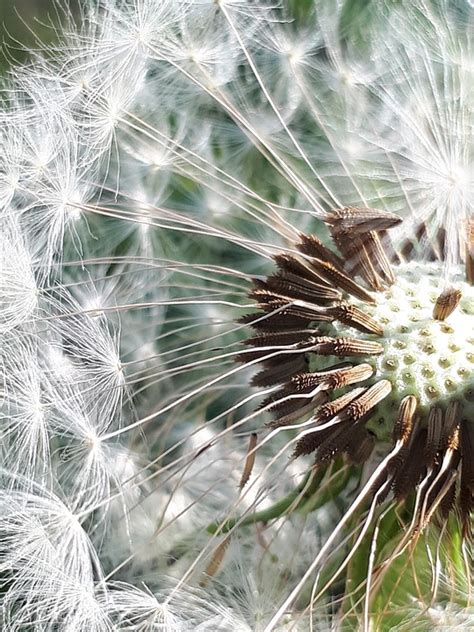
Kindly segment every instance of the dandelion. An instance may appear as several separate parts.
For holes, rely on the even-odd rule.
[[[29,67],[13,68],[5,84],[2,115],[0,186],[0,316],[1,540],[2,623],[7,630],[221,630],[398,629],[461,624],[472,617],[471,549],[474,496],[474,369],[473,52],[470,37],[474,14],[468,0],[372,4],[357,15],[351,2],[282,3],[190,0],[83,1],[78,23],[66,15],[55,45],[38,45]]]

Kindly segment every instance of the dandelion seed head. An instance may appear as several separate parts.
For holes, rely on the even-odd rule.
[[[222,311],[218,306],[210,304],[203,306],[202,311],[202,318],[213,330],[218,331],[220,326],[222,326],[223,322],[223,315]]]
[[[288,42],[282,48],[282,53],[286,58],[291,65],[297,65],[301,64],[304,60],[305,56],[305,52],[304,47],[300,44],[293,42],[292,43]]]
[[[379,407],[380,418],[388,421],[403,397],[411,394],[417,396],[421,408],[426,413],[430,406],[446,403],[454,399],[462,400],[465,414],[469,416],[474,412],[472,405],[474,382],[474,339],[472,328],[474,289],[464,281],[464,274],[461,269],[452,280],[459,288],[463,297],[460,305],[446,321],[440,321],[433,318],[433,308],[440,291],[440,279],[442,275],[442,267],[436,263],[417,264],[412,262],[395,268],[396,283],[386,291],[377,295],[377,305],[366,310],[383,326],[383,338],[384,352],[373,361],[376,374],[391,381],[393,388],[392,395]],[[336,323],[335,328],[339,336],[343,334],[345,329]]]
[[[377,628],[377,593],[392,562],[417,553],[420,535],[453,536],[466,548],[472,516],[474,250],[472,236],[472,17],[466,0],[371,4],[370,11],[352,16],[346,2],[277,3],[263,0],[101,0],[97,6],[85,3],[76,26],[68,16],[56,43],[33,51],[30,64],[15,69],[7,81],[0,128],[0,271],[0,420],[3,487],[0,491],[0,574],[9,575],[1,605],[8,630],[106,632],[113,630],[229,631],[323,629],[360,620],[360,611]],[[420,581],[412,607],[436,611],[436,577],[445,571],[433,552],[429,591]],[[457,552],[458,573],[466,578]]]
[[[305,517],[292,516],[287,519],[280,519],[259,534],[247,533],[231,540],[216,577],[210,579],[211,594],[219,595],[223,605],[235,614],[235,628],[244,632],[263,632],[280,600],[297,574],[299,563],[304,567],[306,560],[295,560],[293,554],[297,542],[304,537],[309,559],[311,549],[316,550],[318,545],[321,515],[317,519],[314,515]],[[287,613],[275,629],[281,632],[289,630],[303,631],[307,629],[309,622],[306,613]],[[323,612],[318,612],[318,621],[324,630],[325,618]]]
[[[438,604],[429,608],[429,616],[433,622],[434,628],[432,629],[442,631],[450,628],[453,629],[468,629],[472,622],[473,613],[471,608],[464,609],[453,604],[442,605],[444,604]]]
[[[216,216],[224,215],[228,214],[232,207],[232,203],[228,200],[221,194],[217,191],[206,191],[202,205],[206,212],[209,212]]]
[[[4,612],[12,630],[21,629],[22,625],[35,624],[41,620],[64,622],[69,620],[75,621],[79,629],[85,629],[78,624],[82,619],[92,623],[93,618],[87,612],[91,605],[90,598],[94,591],[93,584],[94,564],[96,572],[100,570],[91,544],[77,519],[65,505],[53,494],[28,493],[14,488],[0,495],[2,514],[1,526],[4,544],[0,558],[0,569],[9,571],[14,589],[10,591],[4,604]],[[86,599],[78,599],[79,595],[87,595]],[[16,483],[16,487],[22,482],[20,478]]]
[[[92,455],[97,454],[101,447],[101,442],[100,438],[96,433],[92,434],[92,433],[85,437],[85,443],[87,447],[90,451]]]
[[[32,315],[38,303],[38,289],[33,271],[33,263],[18,226],[7,217],[0,221],[0,268],[2,275],[0,282],[0,334],[8,331],[18,326]]]
[[[83,306],[85,311],[89,313],[92,318],[96,317],[97,318],[103,314],[104,308],[106,304],[103,297],[98,294],[94,296],[83,302]]]
[[[459,16],[454,8],[440,2],[437,10],[420,1],[408,11],[394,11],[390,18],[395,29],[403,34],[401,46],[387,38],[382,45],[388,47],[376,59],[386,66],[380,68],[382,82],[374,84],[372,91],[379,101],[380,121],[383,125],[369,141],[384,152],[386,165],[382,170],[400,194],[398,211],[414,223],[425,222],[430,236],[434,238],[439,231],[445,232],[445,269],[448,280],[452,268],[463,260],[466,224],[473,215],[473,177],[474,169],[472,145],[472,93],[466,87],[470,82],[461,66],[453,61],[453,53],[469,58],[472,54],[472,48],[465,36],[472,26],[472,16],[467,9],[466,20],[461,19],[463,2],[459,3]]]

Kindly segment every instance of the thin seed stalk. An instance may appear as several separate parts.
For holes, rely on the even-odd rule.
[[[349,468],[341,467],[332,477],[331,485],[321,491],[320,484],[328,471],[322,468],[309,472],[298,486],[284,497],[267,508],[244,517],[238,517],[230,519],[225,522],[217,521],[207,526],[206,531],[213,535],[226,533],[235,527],[242,527],[258,523],[264,524],[281,517],[290,512],[296,511],[307,514],[321,507],[343,491],[351,475]]]

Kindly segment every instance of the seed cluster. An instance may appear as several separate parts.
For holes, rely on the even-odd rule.
[[[391,396],[379,405],[373,421],[368,424],[380,440],[390,440],[394,416],[403,397],[413,395],[417,397],[420,412],[426,419],[431,405],[444,406],[451,401],[460,401],[464,416],[474,420],[474,288],[462,280],[461,270],[451,278],[462,295],[459,306],[445,321],[433,319],[433,310],[439,295],[439,281],[442,271],[440,262],[420,263],[411,262],[394,267],[396,282],[384,292],[376,295],[376,305],[368,305],[364,308],[383,328],[381,340],[385,351],[371,361],[375,374],[389,380],[393,387]],[[330,326],[339,336],[348,329],[335,320]],[[312,370],[319,370],[321,363],[317,356],[313,356],[310,365]]]
[[[474,287],[454,277],[456,288],[439,289],[443,265],[441,261],[422,264],[409,261],[410,248],[394,252],[387,231],[401,220],[396,216],[370,209],[347,208],[335,210],[327,220],[337,252],[328,248],[315,236],[301,235],[296,254],[276,255],[277,272],[264,280],[255,278],[250,294],[261,310],[242,319],[256,332],[244,342],[249,347],[238,359],[262,367],[252,380],[254,385],[271,389],[261,408],[272,413],[271,427],[299,427],[295,456],[314,454],[316,468],[342,454],[354,464],[368,460],[376,442],[391,442],[396,455],[390,459],[374,490],[379,500],[391,494],[400,501],[416,490],[424,502],[415,504],[414,528],[423,528],[438,508],[445,518],[456,504],[466,536],[470,531],[470,516],[474,506]]]

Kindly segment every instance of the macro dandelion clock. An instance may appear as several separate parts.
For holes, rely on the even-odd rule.
[[[467,0],[418,0],[414,2],[186,0],[82,0],[74,18],[58,3],[52,44],[36,43],[25,66],[14,65],[2,83],[0,177],[0,408],[1,448],[0,531],[1,625],[6,631],[157,631],[468,630],[474,625],[472,554],[474,491],[474,6]]]

